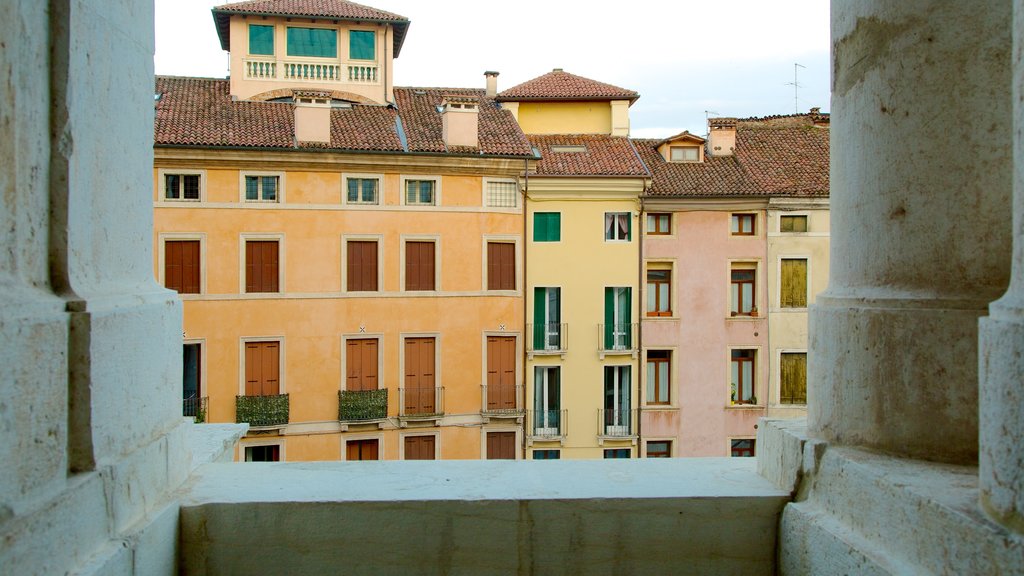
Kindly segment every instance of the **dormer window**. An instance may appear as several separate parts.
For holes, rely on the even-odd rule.
[[[349,31],[349,58],[353,60],[376,60],[376,52],[375,43],[376,35],[375,31],[355,30]]]
[[[266,55],[270,56],[274,55],[274,25],[261,25],[249,24],[249,55]]]
[[[287,27],[287,52],[288,56],[327,58],[337,58],[337,30],[325,28],[315,28]]]
[[[670,162],[699,162],[699,146],[670,146]]]
[[[549,150],[553,153],[585,153],[587,149],[585,145],[552,145]]]

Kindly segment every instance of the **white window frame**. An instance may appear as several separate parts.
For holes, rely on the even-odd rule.
[[[278,297],[286,292],[285,283],[286,256],[287,252],[285,248],[285,235],[281,233],[244,233],[239,235],[239,294],[249,298],[263,298]],[[246,241],[278,241],[278,292],[256,292],[250,293],[246,291]]]
[[[641,294],[642,302],[641,316],[644,321],[673,320],[679,320],[679,313],[677,308],[678,276],[676,272],[676,259],[654,259],[645,261],[644,274],[644,281]],[[647,276],[647,272],[652,270],[657,271],[662,270],[666,270],[670,273],[669,284],[669,301],[670,315],[666,316],[648,316],[647,301],[649,294]]]
[[[442,179],[440,175],[403,175],[400,176],[400,205],[412,208],[426,208],[442,206],[441,197]],[[433,203],[428,204],[424,203],[408,203],[406,185],[407,181],[434,181],[434,194]]]
[[[762,363],[765,359],[761,345],[729,345],[726,352],[725,407],[732,409],[763,409],[768,403],[768,399],[757,393],[764,388],[761,375],[763,371]],[[754,350],[754,365],[751,373],[754,380],[752,396],[757,397],[760,402],[747,404],[733,403],[731,397],[732,375],[732,350]]]
[[[677,408],[677,385],[680,380],[678,361],[678,348],[673,346],[653,346],[644,350],[642,357],[642,370],[639,376],[642,395],[638,403],[640,407],[650,410],[668,410]],[[668,395],[670,401],[666,404],[658,404],[650,403],[647,398],[647,387],[648,379],[647,374],[648,354],[652,351],[664,351],[669,353]]]
[[[193,169],[159,168],[157,172],[158,203],[175,204],[186,204],[203,203],[207,201],[207,193],[206,188],[207,174],[205,169]],[[193,175],[199,175],[199,198],[195,200],[181,198],[171,199],[166,198],[166,175],[178,175],[182,176]]]
[[[254,447],[274,446],[278,446],[279,450],[279,458],[278,462],[283,462],[287,461],[285,451],[286,443],[283,439],[250,440],[246,439],[238,443],[238,462],[242,463],[246,463],[245,457],[246,449]]]
[[[606,395],[608,383],[605,379],[605,374],[608,368],[612,368],[613,378],[612,384],[613,390],[614,405],[611,409],[615,415],[616,424],[608,425],[600,422],[599,436],[607,435],[608,428],[617,428],[622,429],[632,427],[631,417],[635,402],[633,398],[635,393],[633,383],[632,373],[633,364],[603,364],[602,369],[602,393],[600,406],[604,410],[609,410],[604,405],[604,399]],[[629,395],[630,405],[624,407],[620,405],[624,389]],[[628,382],[624,385],[622,381],[623,368],[627,368],[630,376]],[[627,422],[623,423],[619,419],[624,409],[627,413],[626,417]],[[631,429],[629,435],[635,435],[637,430]],[[626,436],[620,433],[625,430],[620,430],[616,437]]]
[[[545,324],[544,333],[544,346],[543,350],[534,350],[534,352],[548,353],[557,352],[564,349],[565,334],[558,334],[560,346],[553,348],[549,346],[549,338],[555,335],[547,332],[547,326],[551,324],[550,309],[548,305],[548,290],[556,290],[558,295],[559,313],[559,318],[557,323],[561,333],[561,319],[563,315],[563,300],[561,297],[563,286],[534,286],[531,292],[535,293],[535,288],[541,288],[545,289],[545,295],[543,303]],[[534,300],[534,309],[539,304]],[[532,332],[528,337],[533,338]],[[535,317],[531,314],[530,318]]]
[[[279,384],[279,394],[287,394],[286,380],[287,376],[286,363],[286,341],[284,335],[276,335],[272,336],[244,336],[239,338],[238,396],[245,396],[246,375],[245,372],[245,344],[252,342],[277,342],[279,346],[279,376],[278,380]]]
[[[559,404],[557,408],[552,408],[546,404],[548,395],[547,393],[542,394],[544,405],[543,411],[546,413],[552,411],[562,411],[562,384],[563,380],[561,372],[562,365],[556,364],[536,364],[532,366],[533,370],[532,384],[533,386],[533,398],[536,398],[538,391],[538,383],[536,379],[537,369],[541,369],[544,374],[542,388],[546,391],[548,383],[548,379],[547,375],[549,370],[556,369],[559,374],[559,389],[558,400]],[[538,435],[534,432],[539,429],[547,430],[554,430],[554,432],[542,434],[546,436],[558,436],[562,422],[558,427],[554,428],[546,426],[542,427],[536,426],[536,415],[534,425],[529,432],[532,435]],[[528,409],[535,411],[535,402]],[[547,424],[546,414],[545,416],[545,424]],[[558,419],[561,420],[561,414]]]
[[[286,179],[286,173],[278,171],[239,171],[239,202],[246,205],[267,207],[285,203]],[[250,200],[246,200],[246,177],[278,177],[278,186],[277,195],[275,200],[262,200],[264,199]],[[262,180],[260,180],[260,190],[259,195],[262,196]]]
[[[510,295],[518,295],[521,291],[523,277],[522,270],[521,237],[516,235],[484,235],[482,238],[482,260],[481,283],[481,291],[491,294]],[[514,244],[515,284],[513,290],[488,290],[488,243],[497,243]]]
[[[355,63],[375,63],[380,60],[381,42],[381,36],[375,28],[363,26],[352,26],[342,29],[344,32],[344,41],[345,61]],[[351,54],[351,31],[370,32],[374,33],[374,59],[354,59]],[[339,43],[339,52],[338,57],[341,58],[341,48]],[[342,35],[339,32],[339,41]]]
[[[760,294],[764,287],[765,277],[762,268],[762,261],[758,259],[729,259],[726,274],[726,289],[725,293],[726,301],[725,311],[727,319],[736,320],[762,320],[768,317],[762,311]],[[734,269],[739,270],[755,270],[753,297],[753,307],[759,311],[757,316],[738,313],[732,316],[732,273]]]
[[[342,189],[341,194],[342,204],[352,208],[367,209],[371,207],[376,208],[382,205],[382,201],[384,193],[384,175],[379,173],[342,173]],[[348,183],[350,179],[374,180],[378,181],[376,202],[370,203],[360,201],[352,202],[348,200]]]
[[[632,212],[604,212],[603,225],[602,234],[606,243],[628,243],[632,241],[633,233],[633,223],[632,225],[633,216]],[[618,226],[618,222],[623,216],[626,220],[627,226],[627,238],[617,238]],[[613,237],[609,238],[608,220],[610,216],[613,220],[610,232]]]
[[[647,458],[647,444],[651,442],[669,442],[669,458],[674,458],[677,454],[677,450],[678,438],[672,437],[644,437],[642,443],[640,458]]]
[[[207,293],[206,253],[207,239],[206,233],[198,232],[193,233],[183,232],[158,233],[158,281],[161,286],[165,286],[166,243],[169,241],[200,241],[200,290],[198,294],[178,294],[183,300],[194,299]]]
[[[399,453],[399,460],[405,460],[404,441],[407,436],[435,436],[434,442],[435,448],[434,460],[441,460],[441,435],[440,431],[428,431],[422,428],[417,428],[406,432],[400,432],[398,449]]]
[[[383,266],[384,252],[383,248],[384,242],[384,237],[380,234],[344,234],[341,239],[341,288],[343,292],[367,295],[384,293],[383,285],[384,277],[384,264]],[[351,241],[373,241],[377,242],[377,285],[378,289],[375,291],[350,291],[347,284],[348,277],[347,270],[347,243]],[[404,273],[404,257],[403,259],[403,275]],[[437,255],[435,246],[435,260]]]
[[[500,178],[484,177],[482,185],[481,206],[494,210],[509,211],[520,211],[521,207],[520,197],[521,193],[518,180],[514,178]],[[488,188],[491,183],[504,184],[513,184],[515,187],[515,192],[513,198],[515,202],[515,206],[491,206],[488,202]]]
[[[669,162],[674,163],[695,163],[700,161],[700,145],[677,145],[669,144]],[[692,159],[683,158],[681,159],[677,159],[673,157],[673,149],[679,149],[684,151],[691,150],[696,153],[696,157]]]
[[[442,247],[440,235],[406,235],[402,234],[400,238],[400,292],[412,295],[429,295],[441,292],[442,280],[441,274],[442,270],[441,262],[442,260]],[[435,244],[434,273],[434,290],[413,290],[411,291],[406,289],[406,243],[409,242],[432,242]],[[379,262],[378,269],[383,270]]]

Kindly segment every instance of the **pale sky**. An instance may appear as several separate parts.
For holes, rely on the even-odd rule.
[[[685,130],[704,135],[705,115],[742,117],[792,113],[816,107],[829,111],[829,2],[825,0],[674,0],[631,0],[616,3],[579,0],[520,0],[514,3],[468,2],[464,0],[366,0],[361,3],[407,17],[411,22],[400,56],[395,61],[395,82],[397,86],[484,87],[484,70],[499,70],[498,91],[547,73],[554,68],[637,91],[642,97],[631,107],[631,135],[638,137],[665,137]],[[210,10],[225,0],[156,0],[156,74],[224,78],[228,73],[228,57],[220,48]],[[794,63],[800,63],[798,100],[794,102]]]

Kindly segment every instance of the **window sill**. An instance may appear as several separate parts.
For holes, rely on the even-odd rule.
[[[767,320],[766,316],[756,315],[744,315],[739,314],[735,315],[726,316],[726,320],[743,321],[750,321]]]
[[[764,410],[766,407],[760,404],[729,404],[724,407],[729,410]]]
[[[661,320],[664,321],[677,321],[681,318],[677,315],[663,316],[650,316],[648,315],[643,318],[644,321],[657,321]]]
[[[644,412],[674,412],[679,411],[680,408],[678,406],[669,404],[662,405],[656,404],[646,404],[641,407]]]

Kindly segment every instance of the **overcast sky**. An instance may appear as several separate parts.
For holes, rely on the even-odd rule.
[[[579,0],[520,0],[514,3],[473,2],[448,0],[366,0],[361,3],[404,16],[412,21],[400,55],[395,61],[395,83],[400,86],[484,87],[484,70],[499,70],[499,91],[548,72],[554,68],[637,91],[641,96],[631,109],[632,136],[662,138],[685,130],[705,134],[705,115],[746,117],[805,112],[814,106],[829,111],[829,2],[825,0],[674,0],[632,0],[614,3]],[[156,74],[224,78],[228,72],[228,56],[220,48],[210,10],[225,0],[156,0]],[[794,64],[799,62],[799,98],[794,103]]]

